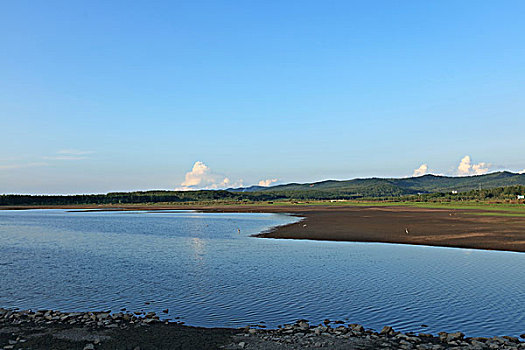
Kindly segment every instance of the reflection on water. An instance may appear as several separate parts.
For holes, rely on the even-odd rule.
[[[202,260],[205,253],[205,241],[199,238],[195,237],[191,239],[191,244],[194,252],[194,256],[196,260]]]
[[[469,335],[520,335],[525,323],[525,298],[523,291],[525,276],[525,254],[379,244],[274,240],[253,238],[249,235],[298,219],[289,216],[274,214],[206,214],[188,211],[166,212],[68,212],[61,210],[36,210],[32,211],[0,211],[0,307],[53,308],[66,311],[112,309],[170,311],[169,318],[180,317],[188,324],[206,326],[238,326],[265,321],[269,327],[303,318],[316,323],[328,318],[360,323],[377,330],[387,324],[401,330],[430,332],[462,330]]]

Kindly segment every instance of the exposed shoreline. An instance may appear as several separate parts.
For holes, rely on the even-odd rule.
[[[276,329],[266,329],[258,327],[226,328],[209,328],[186,326],[181,323],[161,319],[153,312],[146,313],[116,312],[105,311],[95,312],[63,312],[51,310],[17,310],[0,308],[0,344],[5,350],[16,349],[80,349],[84,350],[105,349],[258,349],[299,349],[306,348],[317,349],[321,348],[342,349],[450,349],[482,349],[486,348],[511,349],[525,349],[525,344],[518,337],[506,336],[484,337],[467,337],[461,332],[448,333],[440,331],[437,335],[425,333],[399,332],[388,326],[379,331],[367,329],[362,325],[327,319],[319,325],[310,325],[307,320],[298,320],[292,324],[286,324]],[[521,334],[520,338],[525,339],[525,334]]]
[[[0,209],[48,209],[121,210],[196,210],[204,212],[220,212],[285,213],[304,218],[301,222],[276,227],[266,232],[259,233],[256,237],[288,239],[301,239],[335,241],[369,242],[419,245],[503,251],[525,252],[525,217],[499,216],[487,211],[467,209],[437,209],[406,207],[354,206],[288,205],[284,206],[230,205],[201,206],[197,205],[173,205],[159,206],[140,205],[110,206],[84,205],[82,206],[58,206],[54,207],[44,206],[0,207]],[[473,215],[481,212],[485,215]]]

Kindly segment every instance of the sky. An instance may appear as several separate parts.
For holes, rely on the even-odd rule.
[[[217,188],[364,177],[402,177],[427,174],[462,175],[480,174],[504,169],[516,172],[525,171],[525,1],[304,1],[196,1],[57,1],[0,1],[0,193],[62,194],[159,189]]]

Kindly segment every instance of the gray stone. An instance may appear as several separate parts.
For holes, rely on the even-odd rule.
[[[364,327],[361,325],[357,325],[353,327],[353,331],[360,333],[363,333],[364,331]]]
[[[237,345],[242,349],[244,349],[246,345],[246,343],[245,342],[241,342]]]
[[[379,334],[385,335],[389,335],[393,333],[394,332],[393,328],[389,326],[385,326],[380,332]]]
[[[461,332],[457,332],[453,333],[449,333],[447,336],[446,340],[447,342],[454,341],[462,340],[464,338],[464,334]]]
[[[297,325],[299,329],[305,331],[309,329],[310,327],[308,323],[309,322],[304,321],[300,321]]]
[[[482,349],[487,347],[487,345],[483,342],[473,339],[472,341],[471,339],[471,345],[479,348]]]
[[[94,344],[90,343],[86,345],[85,345],[83,349],[84,350],[94,350],[95,348]]]

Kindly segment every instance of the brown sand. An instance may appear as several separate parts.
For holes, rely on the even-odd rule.
[[[267,233],[263,233],[257,236],[271,238],[305,239],[339,241],[374,242],[395,243],[437,246],[525,252],[525,217],[493,216],[473,215],[472,211],[462,210],[424,209],[403,207],[345,207],[314,209],[295,213],[304,216],[304,220],[298,223],[277,228]]]
[[[301,222],[275,228],[269,232],[259,234],[258,237],[275,238],[367,242],[379,242],[482,249],[525,252],[525,217],[497,216],[487,216],[473,215],[473,210],[434,209],[403,207],[374,207],[301,205],[279,206],[232,205],[216,206],[162,206],[132,205],[128,206],[78,206],[66,208],[87,209],[91,208],[113,210],[149,210],[190,209],[218,212],[259,212],[288,213],[304,218]],[[0,209],[16,209],[5,207]]]

